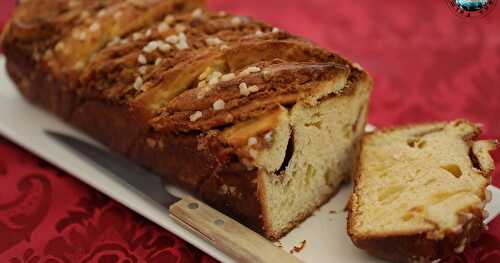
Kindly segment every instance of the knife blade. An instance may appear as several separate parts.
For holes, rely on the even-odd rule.
[[[188,195],[180,198],[170,194],[166,191],[160,178],[152,173],[128,160],[122,156],[108,151],[74,137],[53,131],[44,131],[49,137],[65,146],[84,159],[92,162],[101,170],[104,176],[110,176],[127,185],[130,190],[152,202],[169,207],[170,216],[180,225],[208,241],[215,247],[229,255],[239,262],[261,262],[265,263],[278,262],[301,262],[299,259],[281,249],[251,230],[193,197]]]
[[[51,131],[44,131],[53,139],[67,146],[82,158],[90,161],[95,164],[104,173],[110,176],[113,176],[127,185],[128,188],[150,200],[167,206],[170,206],[181,199],[168,193],[164,188],[161,178],[155,175],[143,168],[128,160],[124,157],[115,153],[107,151],[98,147],[71,136]]]

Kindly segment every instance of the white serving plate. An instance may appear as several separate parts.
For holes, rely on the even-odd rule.
[[[5,58],[0,55],[0,134],[6,137],[71,174],[77,178],[180,237],[222,262],[234,262],[228,256],[214,248],[207,242],[181,227],[171,219],[166,208],[155,203],[134,190],[120,178],[107,174],[93,164],[81,159],[63,146],[49,138],[43,131],[47,129],[64,133],[98,144],[90,138],[66,124],[52,115],[26,102],[18,93],[14,85],[9,78],[5,69]],[[345,185],[337,195],[309,218],[280,241],[284,250],[289,251],[303,240],[307,241],[303,250],[295,255],[306,262],[383,262],[358,249],[352,244],[346,233],[346,219],[344,210],[352,185]],[[500,212],[500,191],[492,186],[493,200],[487,207],[490,213],[490,220]]]

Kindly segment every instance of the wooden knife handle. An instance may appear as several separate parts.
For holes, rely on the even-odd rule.
[[[302,262],[294,256],[277,247],[267,240],[258,234],[193,197],[188,196],[170,206],[170,211],[173,218],[178,222],[188,229],[211,243],[217,248],[233,258],[238,262],[261,262],[265,263],[288,262]]]

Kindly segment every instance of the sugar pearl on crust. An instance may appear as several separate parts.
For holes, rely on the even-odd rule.
[[[176,44],[176,48],[180,50],[183,50],[189,48],[189,46],[186,41],[180,41]]]
[[[161,22],[158,27],[158,32],[162,33],[167,31],[170,28],[168,24],[164,22]]]
[[[166,36],[165,41],[170,43],[173,44],[177,43],[179,41],[179,37],[176,35],[172,35],[167,37]]]
[[[187,37],[184,32],[180,32],[178,35],[179,39],[179,41],[186,41],[187,39]]]
[[[256,73],[261,71],[262,70],[258,67],[255,66],[251,66],[247,68],[242,71],[241,71],[239,75],[242,76],[246,76],[252,73]]]
[[[241,18],[237,16],[235,18],[234,16],[231,20],[231,24],[235,25],[236,26],[240,25],[242,22]]]
[[[164,19],[164,21],[165,23],[170,24],[174,22],[175,20],[174,16],[172,15],[167,15]]]
[[[224,109],[225,107],[225,102],[221,99],[219,99],[213,103],[213,107],[214,111],[219,111]]]
[[[252,146],[256,144],[257,144],[258,141],[257,140],[255,137],[250,137],[248,140],[248,146]]]
[[[202,9],[200,8],[198,8],[194,10],[191,14],[192,17],[194,18],[198,18],[202,17],[203,13]]]
[[[139,68],[139,73],[142,75],[146,74],[147,68],[147,66],[142,66],[140,67]]]
[[[99,30],[100,26],[99,23],[95,22],[90,26],[89,30],[92,32],[95,32]]]
[[[209,37],[208,36],[205,40],[206,43],[211,46],[217,46],[222,44],[223,42],[220,38],[213,36]]]
[[[62,51],[65,47],[65,46],[64,42],[58,42],[55,47],[55,50],[58,51]]]
[[[143,35],[140,33],[134,33],[132,36],[133,40],[135,41],[139,40],[143,38]]]
[[[148,29],[145,34],[146,37],[148,37],[152,34],[152,30],[150,29]]]
[[[108,44],[108,46],[113,46],[119,44],[121,40],[119,37],[114,37]]]
[[[147,53],[151,53],[155,51],[159,46],[158,42],[156,41],[152,41],[148,43],[143,49],[143,51]]]
[[[361,71],[363,70],[362,66],[360,64],[356,63],[352,63],[352,67]]]
[[[239,86],[240,94],[244,96],[247,96],[251,93],[248,90],[247,84],[244,82],[240,83]]]
[[[281,31],[279,28],[275,27],[273,27],[272,32],[272,33],[276,33]]]
[[[107,10],[105,9],[103,9],[101,10],[97,13],[98,18],[99,17],[103,17],[107,14]]]
[[[135,81],[133,85],[134,89],[139,90],[141,90],[143,85],[143,81],[142,77],[138,76]]]
[[[209,75],[207,76],[208,84],[210,85],[214,85],[218,83],[219,81],[219,79],[222,75],[222,73],[218,71],[215,71],[213,72]]]
[[[198,80],[203,80],[207,78],[210,74],[212,71],[212,67],[208,66],[210,67],[208,67],[199,75]]]
[[[249,87],[248,86],[248,90],[251,94],[252,93],[259,91],[259,87],[257,85],[253,85]]]
[[[264,33],[260,30],[257,30],[255,33],[256,36],[262,36],[263,34]]]
[[[159,41],[159,46],[157,47],[161,50],[160,51],[164,52],[168,51],[172,48],[170,44],[166,43],[161,41],[160,43]]]
[[[82,41],[86,39],[86,33],[84,32],[82,32],[80,33],[78,38],[80,39],[78,40],[82,40]]]
[[[220,80],[223,81],[228,81],[233,79],[237,76],[233,73],[227,73],[229,74],[225,74],[221,76]]]
[[[202,118],[202,113],[201,111],[197,111],[191,115],[190,114],[190,118],[189,116],[191,122],[194,122],[201,118]]]
[[[137,59],[140,64],[147,64],[147,58],[142,54],[141,53],[138,57],[138,59]]]
[[[157,58],[155,61],[155,65],[157,66],[161,64],[162,60],[161,58]]]
[[[175,30],[178,32],[183,32],[188,28],[183,24],[178,24],[175,26]]]

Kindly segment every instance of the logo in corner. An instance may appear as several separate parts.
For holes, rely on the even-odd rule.
[[[452,9],[454,13],[461,17],[469,18],[478,17],[483,17],[490,13],[494,8],[496,4],[497,0],[447,0],[448,6]]]

